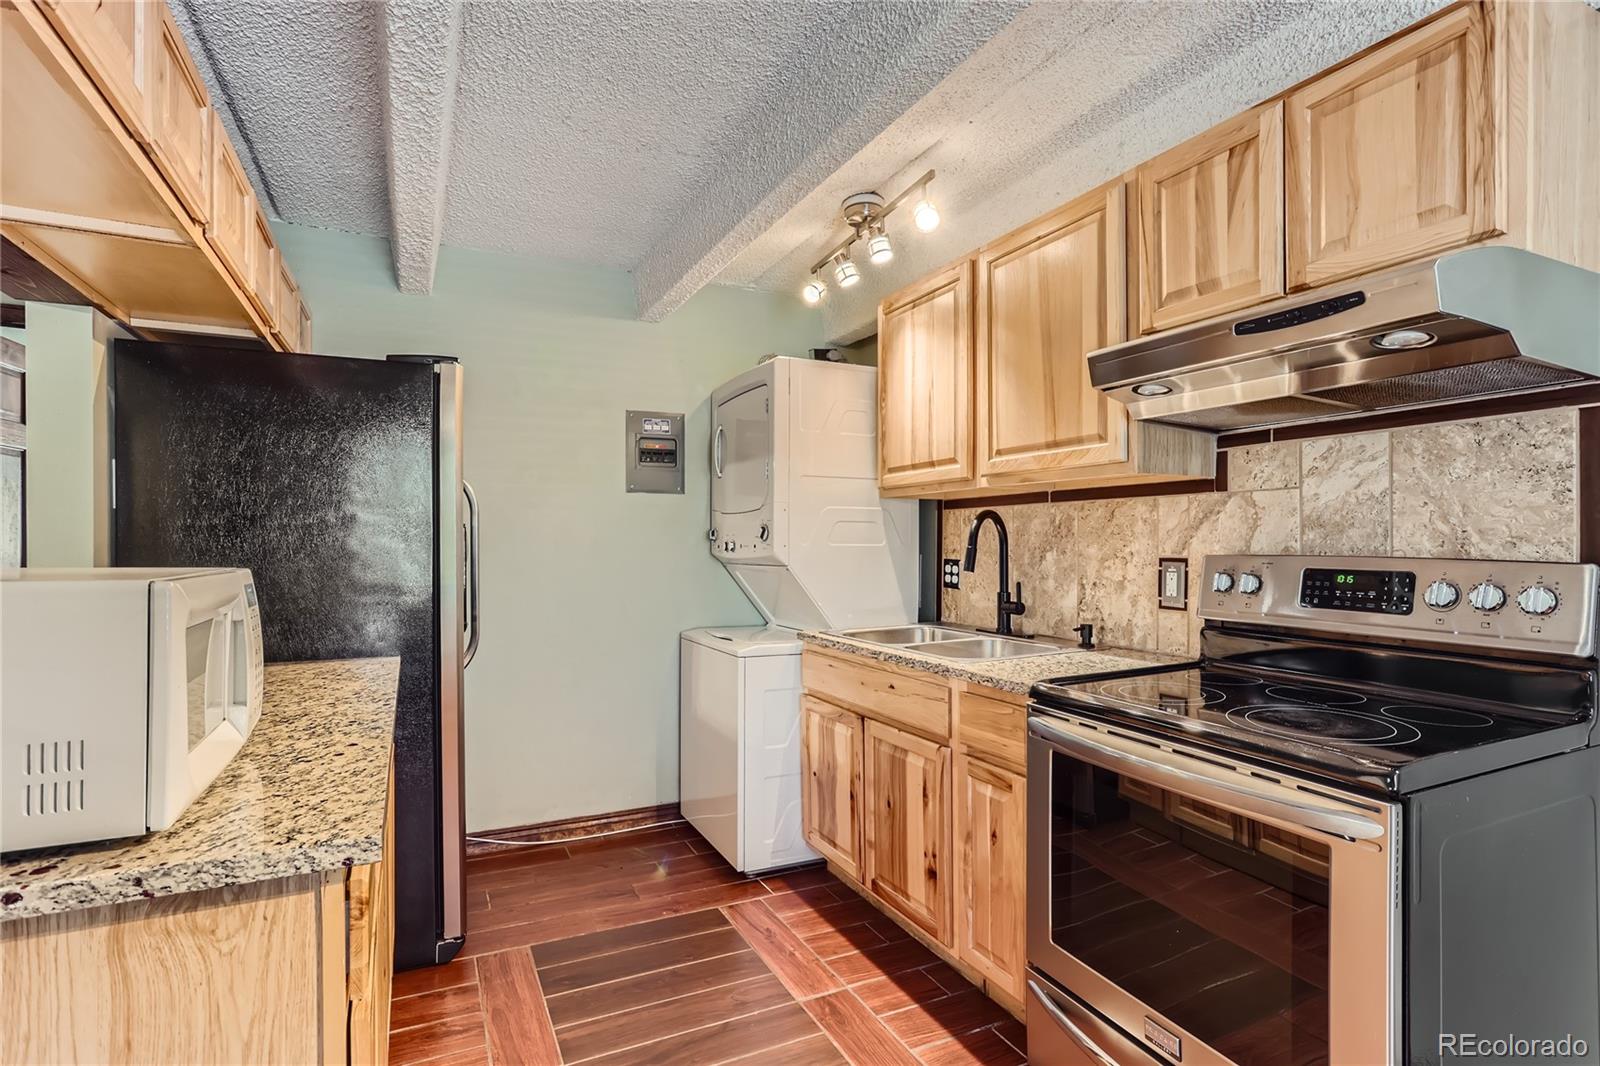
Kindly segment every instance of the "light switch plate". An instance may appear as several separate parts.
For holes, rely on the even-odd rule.
[[[943,560],[942,571],[943,587],[950,589],[958,589],[960,585],[960,560],[947,558]]]
[[[1158,604],[1160,609],[1187,610],[1188,574],[1188,561],[1184,558],[1160,558],[1158,569]]]

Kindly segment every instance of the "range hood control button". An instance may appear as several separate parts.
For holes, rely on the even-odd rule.
[[[1469,602],[1473,608],[1483,612],[1494,612],[1503,607],[1506,601],[1505,590],[1500,586],[1489,581],[1485,581],[1475,586],[1469,593]]]
[[[1232,574],[1226,571],[1218,571],[1214,574],[1212,585],[1213,591],[1220,593],[1227,593],[1234,587],[1234,578]]]
[[[1460,596],[1459,587],[1441,578],[1431,583],[1425,591],[1423,599],[1426,605],[1432,609],[1442,611],[1451,609],[1458,603]]]
[[[1246,595],[1253,595],[1261,589],[1262,583],[1261,578],[1255,573],[1246,572],[1238,577],[1238,588],[1240,593]]]
[[[1517,600],[1519,608],[1526,613],[1535,616],[1544,616],[1553,613],[1559,603],[1559,598],[1553,590],[1541,585],[1534,585],[1523,590]]]

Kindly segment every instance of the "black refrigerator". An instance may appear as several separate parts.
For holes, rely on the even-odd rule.
[[[270,662],[399,655],[401,662],[395,726],[395,966],[403,969],[449,961],[464,940],[463,672],[477,645],[477,525],[475,497],[462,477],[462,369],[452,357],[394,355],[385,360],[285,354],[194,345],[115,341],[111,358],[112,556],[115,566],[243,566],[252,569],[261,604],[265,657]]]

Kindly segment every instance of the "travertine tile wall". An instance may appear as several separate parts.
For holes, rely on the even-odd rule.
[[[1091,501],[999,506],[1009,530],[1013,581],[1022,581],[1027,613],[1020,621],[1025,632],[1066,635],[1080,622],[1092,622],[1104,644],[1182,654],[1197,654],[1200,623],[1193,613],[1193,588],[1204,556],[1215,553],[1299,553],[1572,560],[1578,551],[1577,411],[1561,410],[1256,446],[1228,452],[1228,492]],[[943,618],[949,622],[993,625],[997,567],[993,532],[984,530],[976,573],[962,575],[962,589],[943,591]],[[1156,599],[1157,562],[1164,555],[1190,559],[1190,612],[1158,610]],[[975,509],[950,506],[944,514],[943,555],[959,559]]]

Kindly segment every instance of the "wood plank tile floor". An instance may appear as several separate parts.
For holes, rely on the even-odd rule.
[[[847,1063],[865,1066],[1014,1066],[1024,1062],[1024,1029],[1018,1022],[821,867],[764,879],[746,879],[731,868],[689,826],[672,826],[579,843],[514,849],[468,860],[468,936],[463,956],[447,965],[395,976],[390,1063],[438,1066],[538,1066],[643,1064],[801,1066]]]

